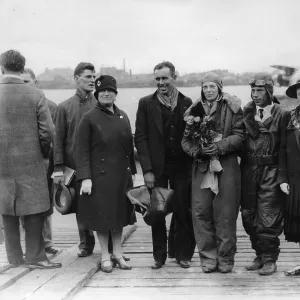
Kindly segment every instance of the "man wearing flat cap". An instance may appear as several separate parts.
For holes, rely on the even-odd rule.
[[[193,255],[195,247],[195,242],[190,207],[191,203],[190,192],[190,177],[192,160],[188,155],[183,152],[181,145],[185,124],[183,118],[183,114],[192,103],[191,99],[179,92],[174,85],[176,79],[175,68],[172,63],[165,61],[154,67],[154,78],[157,85],[157,89],[155,93],[140,99],[138,107],[136,120],[135,143],[144,176],[144,180],[147,187],[151,189],[155,186],[160,187],[168,188],[169,184],[174,191],[174,211],[173,215],[174,221],[174,251],[175,257],[180,267],[187,268],[190,266],[189,262]],[[165,219],[152,225],[153,255],[155,260],[151,268],[158,269],[164,265],[167,257],[167,236]]]
[[[258,270],[259,275],[270,275],[276,272],[277,268],[276,263],[280,251],[279,247],[280,243],[279,237],[283,230],[283,194],[279,185],[285,181],[278,172],[278,155],[281,142],[281,130],[286,122],[287,114],[280,106],[278,101],[273,95],[273,89],[274,85],[271,76],[265,73],[257,73],[250,83],[252,101],[244,107],[244,122],[246,129],[246,143],[242,155],[241,163],[242,181],[242,190],[241,209],[243,225],[250,238],[253,249],[256,255],[254,261],[245,269],[249,270]]]

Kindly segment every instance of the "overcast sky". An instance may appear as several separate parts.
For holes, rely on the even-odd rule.
[[[21,51],[27,59],[27,66],[32,68],[39,74],[47,67],[74,67],[81,61],[91,61],[98,69],[102,65],[122,68],[124,57],[126,61],[126,68],[131,69],[133,73],[151,72],[155,64],[163,60],[170,60],[180,73],[205,71],[217,68],[238,72],[266,70],[270,64],[283,64],[300,66],[300,0],[294,0],[95,0],[0,0],[0,52],[13,48]]]

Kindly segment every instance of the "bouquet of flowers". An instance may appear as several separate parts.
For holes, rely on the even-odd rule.
[[[215,123],[210,116],[206,115],[203,107],[201,102],[199,102],[190,110],[189,115],[185,116],[184,120],[186,121],[187,125],[187,130],[186,134],[191,138],[193,145],[197,145],[197,148],[207,147],[218,141],[222,140],[222,135],[217,131]],[[211,188],[217,195],[218,191],[218,182],[217,177],[215,173],[219,172],[223,170],[219,160],[218,155],[214,155],[210,157],[209,168],[207,175],[204,179],[201,186],[203,188]]]

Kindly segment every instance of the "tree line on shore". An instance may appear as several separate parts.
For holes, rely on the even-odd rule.
[[[73,79],[73,70],[69,68],[57,68],[55,69],[47,69],[37,77],[39,87],[43,89],[75,89],[75,83]],[[115,77],[118,83],[118,88],[138,88],[155,87],[156,85],[153,79],[153,73],[145,74],[132,74],[124,71],[120,73],[118,69],[118,73],[114,74],[107,74]],[[254,73],[248,72],[240,74],[231,72],[227,70],[210,70],[220,75],[223,79],[223,85],[243,85],[248,84]],[[201,79],[206,72],[190,73],[181,75],[177,73],[177,87],[186,87],[201,86]],[[100,73],[96,73],[97,77],[101,74]]]

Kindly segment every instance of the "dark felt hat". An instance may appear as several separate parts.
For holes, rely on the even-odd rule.
[[[286,91],[286,95],[291,98],[296,98],[297,100],[297,89],[299,89],[300,87],[300,81],[299,79],[296,83],[288,87],[288,89]]]
[[[102,90],[113,90],[117,95],[117,83],[115,78],[109,75],[101,75],[100,77],[96,79],[95,84],[95,90],[94,95],[98,100],[98,93]]]
[[[52,193],[53,201],[54,205],[57,211],[64,215],[65,214],[69,213],[69,212],[71,208],[72,202],[75,198],[75,191],[72,187],[68,187],[62,183],[58,184],[54,184],[53,187],[53,195]]]
[[[160,187],[156,187],[153,189],[148,189],[145,185],[141,185],[143,186],[134,187],[128,190],[126,193],[127,196],[131,202],[135,207],[136,211],[142,214],[145,222],[147,225],[151,226],[156,223],[164,220],[165,216],[172,212],[173,212],[173,190]]]

